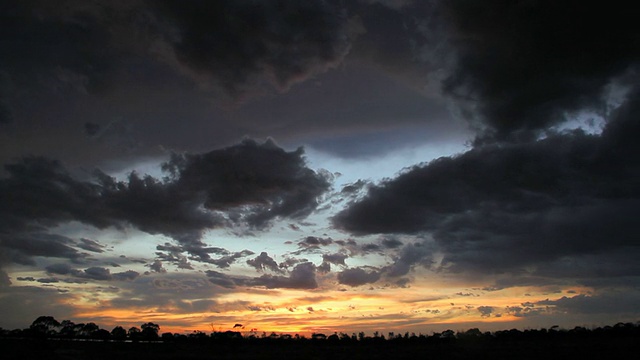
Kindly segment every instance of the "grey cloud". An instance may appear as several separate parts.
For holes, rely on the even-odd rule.
[[[159,260],[155,260],[155,261],[147,266],[153,271],[159,273],[166,273],[166,270],[163,266],[163,265],[162,261]]]
[[[317,267],[317,270],[322,273],[327,273],[331,271],[331,264],[342,266],[346,266],[345,260],[349,257],[347,254],[341,253],[335,253],[333,254],[323,254],[322,257],[323,261],[321,265]]]
[[[103,253],[104,251],[104,246],[98,243],[97,241],[84,238],[81,238],[79,242],[77,244],[78,247],[88,251],[99,253]]]
[[[115,280],[120,281],[130,281],[136,279],[140,275],[137,271],[128,270],[128,271],[116,273],[112,274],[112,278]]]
[[[70,3],[57,9],[40,2],[3,2],[0,8],[5,17],[5,31],[0,35],[7,51],[0,63],[0,69],[10,74],[13,83],[35,83],[40,86],[47,86],[62,90],[66,87],[77,87],[85,91],[100,91],[109,85],[109,76],[113,74],[113,67],[118,58],[117,43],[112,41],[112,35],[100,14],[86,10],[90,7],[83,7]]]
[[[598,294],[590,295],[578,295],[571,297],[564,296],[556,300],[545,300],[534,303],[538,306],[550,306],[554,307],[556,311],[583,314],[638,314],[638,309],[637,305],[640,300],[640,293],[635,289],[624,289],[624,292],[619,289],[612,289]]]
[[[399,247],[403,245],[403,242],[397,239],[393,238],[384,238],[381,242],[384,247],[390,249],[398,248]]]
[[[287,257],[286,259],[279,264],[279,267],[284,269],[288,269],[293,266],[302,262],[305,262],[309,261],[307,259],[303,259]]]
[[[316,268],[319,273],[321,273],[325,274],[330,272],[331,270],[331,265],[329,262],[323,261],[321,265],[317,266],[317,268]]]
[[[171,253],[167,254],[158,252],[156,252],[158,259],[162,261],[166,261],[172,263],[181,269],[192,269],[191,263],[188,260],[186,256],[179,254],[175,254]]]
[[[206,270],[206,274],[210,282],[214,284],[225,288],[232,289],[236,287],[236,281],[230,276],[216,271],[210,270]]]
[[[337,279],[340,284],[347,285],[353,287],[375,282],[380,279],[380,274],[377,270],[367,272],[367,271],[361,268],[353,268],[344,270],[338,274]]]
[[[360,248],[361,252],[366,254],[367,253],[376,252],[380,250],[380,245],[376,244],[363,244]]]
[[[41,278],[37,279],[37,282],[46,284],[53,283],[58,283],[59,281],[59,279],[52,277],[48,278]]]
[[[249,283],[255,286],[264,286],[269,289],[274,288],[306,289],[314,289],[318,287],[316,279],[316,268],[314,264],[310,262],[297,264],[290,273],[288,277],[282,276],[275,276],[267,274],[261,276],[261,277],[252,279]]]
[[[199,155],[187,155],[183,157],[176,157],[164,166],[166,170],[172,172],[179,172],[180,176],[176,183],[178,188],[194,192],[205,192],[207,196],[203,205],[208,209],[214,211],[228,211],[235,209],[239,211],[240,220],[246,221],[249,225],[260,228],[264,226],[270,221],[278,217],[300,219],[311,213],[318,205],[317,198],[330,188],[330,183],[327,177],[306,167],[302,147],[292,152],[286,152],[270,140],[262,144],[246,139],[239,145]]]
[[[504,310],[508,313],[516,317],[528,317],[540,315],[545,313],[545,308],[535,308],[532,306],[521,307],[519,306],[509,306]]]
[[[301,247],[313,247],[318,248],[321,246],[327,246],[333,243],[333,240],[330,238],[324,238],[312,236],[308,236],[297,244]]]
[[[323,262],[330,263],[335,265],[339,265],[346,266],[345,261],[348,257],[348,255],[341,253],[336,253],[332,254],[323,254],[322,256]]]
[[[409,273],[413,265],[420,264],[428,268],[432,263],[431,252],[433,251],[425,244],[415,243],[417,244],[408,244],[401,249],[399,254],[393,264],[383,269],[387,276],[396,277],[403,276]]]
[[[505,277],[498,277],[492,286],[484,288],[482,289],[486,291],[495,291],[502,290],[507,288],[527,286],[534,287],[542,287],[544,286],[557,288],[562,285],[567,285],[576,280],[566,280],[571,277],[569,274],[560,272],[549,272],[554,275],[548,277],[531,275],[513,275]]]
[[[77,277],[86,279],[107,281],[105,280],[112,280],[112,275],[109,269],[100,267],[91,267],[82,271],[78,270],[72,271],[72,274]]]
[[[480,313],[482,317],[489,317],[494,313],[495,309],[494,307],[488,306],[481,306],[477,307],[477,309]]]
[[[254,268],[258,271],[270,270],[278,273],[282,272],[276,261],[272,258],[265,252],[261,252],[259,256],[258,256],[253,259],[247,260],[246,263],[250,266]]]
[[[25,328],[25,319],[32,319],[34,314],[48,314],[58,319],[68,318],[74,311],[72,305],[67,305],[66,296],[55,289],[47,287],[27,286],[10,286],[2,289],[3,296],[0,297],[0,306],[3,310],[3,327],[13,329],[20,329]],[[24,306],[27,302],[29,306]]]
[[[2,232],[0,226],[0,248],[4,249],[9,257],[14,262],[26,265],[31,265],[35,264],[33,257],[38,256],[70,259],[74,261],[80,261],[83,255],[69,245],[75,244],[72,240],[64,236],[37,232],[22,234],[18,233],[12,234]]]
[[[112,274],[108,268],[98,267],[92,267],[82,270],[72,268],[68,263],[61,263],[57,264],[53,264],[46,267],[46,271],[51,274],[64,275],[69,275],[78,279],[85,279],[103,281],[108,281],[115,280],[119,281],[132,280],[138,277],[140,273],[130,270]]]
[[[254,254],[254,252],[247,250],[241,250],[243,251],[233,253],[233,254],[217,259],[210,260],[212,261],[210,262],[221,268],[227,268],[238,259],[244,257],[249,256]]]
[[[46,267],[46,271],[53,274],[66,275],[70,274],[74,269],[68,264],[66,263],[60,263],[56,264],[53,264]]]

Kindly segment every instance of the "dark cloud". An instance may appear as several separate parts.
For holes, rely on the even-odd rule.
[[[612,114],[601,135],[589,135],[580,131],[553,133],[538,141],[480,146],[456,157],[438,159],[428,164],[410,168],[396,178],[371,187],[366,197],[339,213],[333,220],[336,226],[358,234],[381,233],[431,233],[436,241],[436,250],[444,252],[443,266],[453,271],[503,271],[553,261],[562,257],[591,253],[602,253],[627,246],[639,246],[634,225],[634,215],[640,208],[640,187],[636,180],[640,171],[640,163],[635,155],[639,149],[633,135],[639,128],[640,100],[636,92],[631,92],[626,103]]]
[[[46,284],[53,283],[58,283],[59,281],[59,279],[55,278],[51,277],[53,278],[41,278],[37,279],[37,282]]]
[[[296,265],[290,273],[288,277],[284,276],[275,276],[267,274],[263,275],[259,278],[255,278],[250,281],[250,285],[257,286],[263,286],[270,289],[273,288],[308,289],[314,289],[318,287],[316,279],[316,268],[314,264],[310,262],[306,262]]]
[[[44,2],[12,2],[4,1],[0,6],[0,10],[4,15],[3,26],[4,30],[0,36],[6,53],[0,61],[0,71],[10,77],[12,83],[23,85],[35,85],[62,90],[66,87],[77,88],[84,91],[101,91],[106,87],[118,57],[118,47],[109,30],[108,18],[102,16],[98,7],[82,6],[67,1],[65,6],[55,8]]]
[[[567,112],[589,110],[602,113],[607,108],[603,92],[613,78],[638,65],[640,58],[640,32],[634,22],[640,12],[617,5],[604,6],[597,2],[585,3],[578,1],[525,1],[511,2],[502,0],[475,2],[461,1],[443,1],[445,19],[450,23],[451,39],[457,59],[455,67],[444,83],[445,92],[468,102],[480,113],[482,121],[501,138],[517,132],[545,129],[549,126],[564,120]]]
[[[309,236],[304,239],[297,244],[301,247],[313,247],[318,248],[321,246],[327,246],[333,243],[333,240],[330,238],[324,238],[312,236]]]
[[[211,283],[227,288],[234,288],[238,286],[252,286],[265,287],[268,289],[280,288],[299,289],[314,289],[318,287],[316,279],[316,266],[310,262],[305,262],[297,264],[289,273],[288,276],[265,274],[259,277],[251,278],[228,275],[218,272],[209,270],[205,273]]]
[[[239,252],[238,252],[216,259],[211,260],[211,264],[212,263],[221,268],[227,268],[238,259],[244,257],[249,256],[254,254],[254,252],[247,250],[243,250]]]
[[[637,304],[640,299],[640,293],[635,289],[611,289],[600,294],[588,295],[578,295],[571,297],[564,296],[556,300],[545,300],[534,303],[537,306],[552,306],[556,312],[565,312],[583,314],[635,314],[637,311]]]
[[[323,254],[322,256],[323,262],[332,263],[330,264],[346,266],[345,261],[349,256],[345,254],[341,253],[336,253],[332,254]]]
[[[177,187],[186,191],[207,193],[203,206],[212,211],[237,211],[232,221],[245,221],[251,226],[262,227],[277,217],[299,219],[305,217],[318,206],[318,197],[330,188],[330,182],[325,174],[317,173],[306,167],[302,147],[292,152],[286,152],[270,140],[262,144],[246,139],[239,145],[199,155],[188,155],[176,157],[165,165],[165,169],[170,172],[179,172],[179,178],[176,182]]]
[[[384,247],[390,249],[394,249],[399,247],[403,245],[403,242],[397,239],[393,238],[384,238],[381,242]]]
[[[253,259],[247,260],[246,263],[250,266],[261,272],[265,270],[270,270],[274,272],[282,272],[276,261],[272,258],[265,252],[261,252],[260,255]]]
[[[367,271],[362,268],[352,268],[344,270],[337,275],[338,282],[341,284],[346,285],[353,287],[375,282],[380,279],[380,273],[374,270],[372,271]]]
[[[53,274],[66,275],[71,274],[74,269],[69,264],[65,263],[60,263],[56,264],[53,264],[46,267],[46,271]]]
[[[148,266],[153,272],[162,273],[166,273],[166,269],[163,266],[163,265],[162,261],[158,260],[155,260],[154,262],[148,265]]]
[[[293,266],[302,262],[306,262],[309,260],[305,259],[288,257],[286,257],[284,261],[282,261],[279,265],[280,268],[284,269],[288,269]]]
[[[109,269],[100,267],[91,267],[84,270],[72,270],[71,274],[77,277],[86,279],[95,280],[102,280],[100,281],[112,280],[112,275]]]
[[[98,267],[92,267],[82,270],[76,269],[65,263],[47,265],[46,270],[48,273],[62,275],[69,275],[79,279],[95,280],[100,281],[112,281],[110,280],[123,281],[132,280],[138,277],[140,273],[130,270],[112,274],[108,268]]]
[[[324,238],[312,236],[308,236],[297,243],[299,248],[298,251],[293,252],[294,255],[298,255],[306,253],[317,253],[321,252],[321,248],[328,246],[334,243],[334,240],[330,238]]]
[[[413,265],[419,264],[428,268],[432,265],[432,251],[434,250],[425,244],[416,243],[414,244],[407,244],[401,249],[393,264],[384,268],[384,271],[387,276],[396,277],[403,276],[409,273]]]
[[[208,77],[235,96],[241,95],[265,80],[271,82],[279,89],[285,89],[294,84],[338,64],[349,51],[351,41],[346,14],[339,8],[323,1],[291,2],[251,2],[217,1],[213,3],[198,1],[190,2],[162,1],[153,3],[153,9],[166,30],[165,39],[180,64],[201,77]]]
[[[36,265],[33,257],[40,256],[44,257],[63,258],[75,261],[80,261],[84,256],[70,245],[74,245],[73,240],[64,236],[44,233],[28,233],[22,234],[18,233],[14,234],[0,232],[0,247],[10,259],[14,262],[25,265]]]
[[[331,270],[331,264],[328,262],[323,261],[321,265],[317,266],[316,268],[319,273],[325,274],[330,272]]]
[[[100,125],[90,122],[86,122],[84,125],[84,129],[86,134],[89,136],[94,136],[98,134],[101,129]]]
[[[248,140],[239,145],[198,155],[176,156],[164,166],[170,176],[163,180],[131,173],[126,181],[119,181],[96,170],[96,182],[81,181],[74,178],[59,162],[43,158],[25,158],[21,162],[4,166],[9,176],[0,180],[0,245],[15,254],[14,261],[29,263],[29,256],[48,256],[78,259],[81,255],[71,247],[72,241],[61,236],[29,232],[30,229],[44,228],[76,220],[102,229],[111,226],[120,227],[129,224],[151,234],[163,234],[178,240],[181,249],[167,249],[176,254],[186,250],[197,261],[212,262],[210,255],[224,253],[224,249],[209,247],[201,241],[201,234],[207,229],[223,226],[228,220],[236,223],[243,222],[256,227],[264,227],[272,220],[278,218],[300,219],[313,211],[318,204],[317,198],[331,186],[327,178],[305,167],[302,148],[288,153],[270,141],[260,144]],[[91,251],[101,250],[89,240],[84,239],[77,245]]]
[[[117,281],[131,281],[137,278],[140,274],[135,271],[129,270],[124,272],[114,273],[112,276],[112,278]]]
[[[516,317],[526,317],[537,316],[545,313],[545,310],[542,308],[534,308],[532,304],[531,306],[527,306],[523,307],[519,306],[509,306],[505,308],[506,313],[510,314]]]
[[[3,296],[0,297],[0,307],[7,310],[3,312],[3,328],[8,329],[23,329],[29,325],[28,321],[34,318],[34,314],[48,314],[58,319],[63,319],[74,313],[74,309],[72,305],[67,304],[65,295],[56,289],[48,287],[26,286],[10,286],[2,289]],[[24,304],[29,304],[29,306],[24,306]]]
[[[481,306],[477,307],[477,309],[480,313],[482,317],[490,317],[493,313],[494,315],[495,308],[491,306]]]
[[[331,264],[346,267],[345,261],[349,256],[343,253],[334,253],[332,254],[323,254],[322,257],[323,261],[321,265],[317,267],[317,270],[322,273],[327,273],[331,271]]]
[[[206,274],[210,282],[214,284],[225,288],[232,289],[236,287],[236,281],[230,276],[223,273],[211,270],[206,270]]]
[[[79,242],[77,244],[78,247],[85,250],[97,253],[103,253],[104,251],[104,246],[98,243],[97,241],[84,238],[81,238]]]

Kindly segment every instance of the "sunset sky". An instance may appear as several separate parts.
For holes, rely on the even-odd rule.
[[[423,332],[448,330],[597,326],[640,320],[640,144],[635,137],[640,135],[640,12],[617,2],[497,0],[156,1],[0,0],[0,328],[27,328],[40,314],[80,322],[94,322],[104,329],[158,322],[162,332],[226,331],[241,323],[243,333]]]

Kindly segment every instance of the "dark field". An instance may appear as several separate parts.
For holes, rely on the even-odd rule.
[[[636,359],[640,349],[638,331],[599,333],[592,331],[582,333],[564,332],[546,333],[507,332],[466,337],[463,333],[453,338],[412,337],[387,340],[383,338],[367,338],[360,340],[303,340],[263,338],[245,339],[184,339],[180,341],[135,342],[91,340],[87,341],[37,338],[0,338],[3,359],[89,359],[93,360],[136,359],[299,359],[448,359]]]

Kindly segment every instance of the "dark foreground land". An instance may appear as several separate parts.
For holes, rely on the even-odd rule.
[[[506,331],[494,334],[458,334],[454,337],[444,338],[418,337],[347,339],[280,339],[276,338],[194,339],[184,339],[180,341],[130,342],[125,341],[36,338],[0,338],[0,347],[3,359],[36,359],[40,360],[71,359],[109,360],[148,359],[156,360],[173,359],[285,359],[330,359],[335,360],[350,359],[537,359],[637,359],[640,353],[640,336],[637,331],[600,333],[591,331],[583,333],[563,332],[534,332]]]

